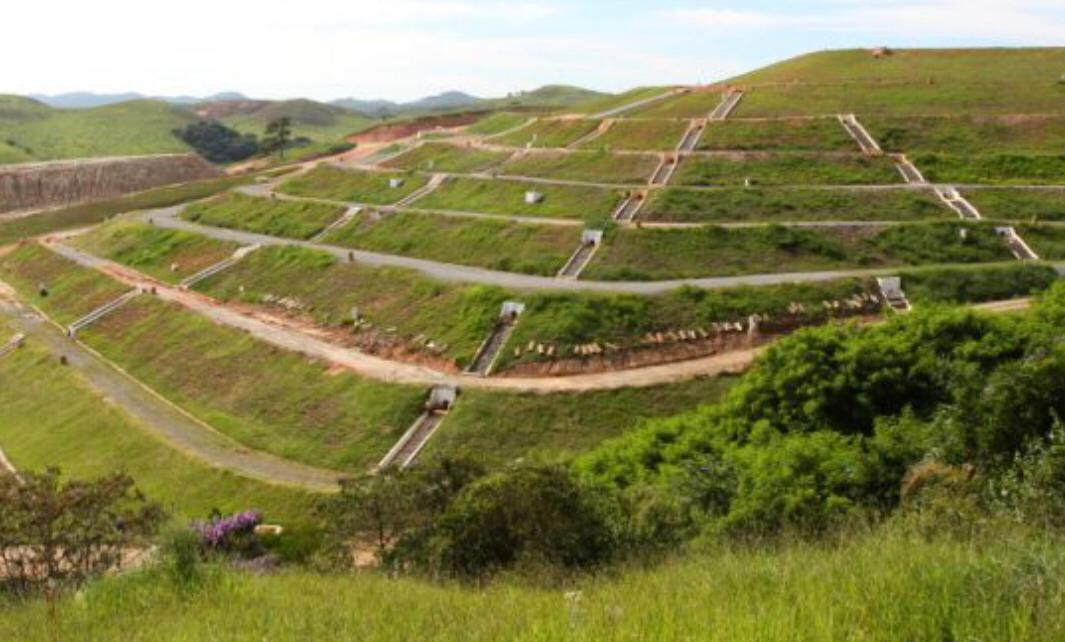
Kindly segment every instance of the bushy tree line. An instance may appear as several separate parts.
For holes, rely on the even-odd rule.
[[[218,121],[212,120],[200,120],[174,130],[174,135],[190,146],[198,153],[208,160],[215,163],[228,163],[243,160],[260,153],[261,147],[257,137],[253,134],[242,134]]]

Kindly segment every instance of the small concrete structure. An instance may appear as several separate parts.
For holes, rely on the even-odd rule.
[[[442,385],[432,387],[425,408],[429,411],[447,411],[453,406],[457,398],[458,392],[458,388],[454,386]]]
[[[582,232],[581,243],[586,246],[593,245],[598,245],[601,243],[603,236],[603,230],[589,230],[587,229]]]
[[[399,177],[393,177],[389,179],[389,188],[396,189],[400,187],[404,184],[404,179]]]
[[[524,199],[525,204],[537,204],[541,203],[544,199],[544,195],[540,192],[534,190],[530,190],[525,192]]]
[[[502,305],[500,317],[502,320],[512,322],[518,316],[524,312],[526,308],[525,303],[514,301],[505,301]]]
[[[889,306],[898,311],[907,311],[912,308],[902,288],[901,277],[895,276],[877,277],[877,283],[882,295]]]

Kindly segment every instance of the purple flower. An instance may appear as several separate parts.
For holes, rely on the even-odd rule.
[[[237,536],[251,533],[261,521],[261,514],[257,511],[246,511],[208,521],[193,522],[192,528],[200,535],[202,545],[212,548],[224,548]]]

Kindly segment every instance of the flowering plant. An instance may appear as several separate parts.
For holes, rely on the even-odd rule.
[[[262,522],[261,514],[257,511],[245,511],[226,516],[222,516],[199,522],[193,523],[193,530],[199,534],[202,546],[209,549],[224,550],[243,549],[254,536],[254,528]]]

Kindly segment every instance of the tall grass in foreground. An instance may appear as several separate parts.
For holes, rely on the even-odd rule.
[[[53,620],[44,602],[0,605],[0,640],[194,641],[209,640],[598,640],[1049,640],[1065,638],[1065,549],[1060,542],[985,537],[977,543],[933,542],[882,532],[835,548],[794,543],[771,551],[715,550],[648,571],[633,569],[618,576],[583,580],[566,589],[548,590],[501,582],[482,589],[432,584],[412,579],[390,580],[378,575],[318,576],[300,572],[260,578],[219,572],[194,591],[177,589],[162,572],[152,571],[98,582],[79,596],[62,601]]]

